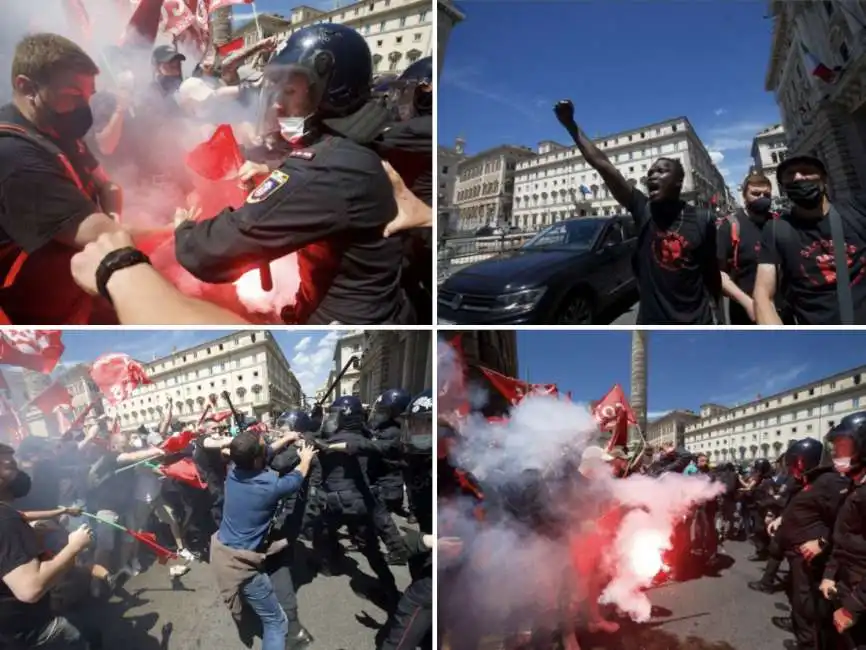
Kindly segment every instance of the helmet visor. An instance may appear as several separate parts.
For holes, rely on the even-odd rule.
[[[321,84],[316,83],[314,77],[307,68],[296,64],[272,64],[266,69],[259,97],[257,133],[261,137],[279,133],[286,130],[286,124],[301,124],[314,113],[321,99]]]

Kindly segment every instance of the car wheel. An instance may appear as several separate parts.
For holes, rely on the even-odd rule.
[[[575,292],[566,298],[558,312],[556,320],[556,324],[565,325],[591,325],[594,321],[593,304],[589,296],[579,292]]]

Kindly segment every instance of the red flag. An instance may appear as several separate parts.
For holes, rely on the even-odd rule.
[[[209,42],[208,36],[210,31],[209,18],[209,0],[186,0],[187,5],[196,17],[196,30],[200,35],[200,37],[205,45]]]
[[[165,0],[162,6],[161,14],[160,29],[175,38],[188,30],[197,26],[197,22],[196,15],[186,3],[182,0]]]
[[[62,334],[61,330],[32,330],[8,329],[0,331],[0,364],[18,366],[46,374],[52,372],[56,366],[65,349],[61,341]]]
[[[65,430],[61,430],[61,437],[68,439],[74,430],[81,428],[88,414],[96,404],[96,400],[87,405],[81,412],[69,425]]]
[[[93,364],[90,371],[91,377],[110,404],[115,405],[129,398],[138,386],[152,383],[146,374],[142,365],[125,354],[111,353],[100,356]]]
[[[201,219],[210,219],[227,207],[238,208],[245,202],[248,192],[239,184],[238,177],[244,159],[231,126],[224,124],[219,126],[209,140],[199,145],[187,155],[186,164],[195,174],[194,180],[201,210]]]
[[[157,556],[158,562],[163,565],[169,560],[178,558],[177,554],[158,544],[154,533],[138,531],[138,532],[127,529],[128,534],[152,550]]]
[[[558,390],[556,384],[531,384],[505,375],[480,365],[479,368],[495,389],[499,392],[513,405],[520,403],[527,395],[558,395]]]
[[[176,453],[185,449],[196,436],[195,432],[188,430],[183,430],[183,431],[173,434],[169,437],[161,444],[161,448],[167,453]]]
[[[244,46],[244,37],[240,37],[235,39],[217,47],[217,52],[220,57],[225,57],[234,52],[241,50]]]
[[[208,13],[211,13],[218,9],[230,6],[242,4],[252,4],[253,0],[210,0],[208,7]],[[202,0],[206,2],[208,0]]]
[[[160,470],[164,476],[185,484],[197,489],[206,489],[207,485],[201,478],[195,464],[191,458],[184,458],[169,465],[161,465]]]
[[[152,47],[156,39],[162,18],[163,0],[138,0],[134,11],[120,40],[120,45],[135,45]]]
[[[213,414],[208,420],[218,423],[225,421],[227,419],[231,418],[233,414],[231,410],[225,410],[220,412]]]
[[[46,415],[53,413],[56,407],[65,406],[71,407],[71,397],[67,388],[62,384],[57,381],[55,381],[34,398],[29,401],[27,406],[31,406],[36,408]]]
[[[63,5],[67,18],[67,23],[75,24],[78,29],[83,40],[90,41],[92,34],[92,25],[87,11],[83,4],[82,0],[65,0]]]
[[[603,431],[612,431],[612,435],[607,444],[607,450],[609,451],[616,447],[623,447],[627,445],[628,424],[637,424],[637,419],[629,404],[621,386],[617,383],[593,408],[593,414]]]

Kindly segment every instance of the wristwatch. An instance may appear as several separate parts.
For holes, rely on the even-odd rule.
[[[111,297],[107,289],[107,284],[112,275],[117,271],[141,264],[151,264],[148,256],[134,247],[125,247],[108,253],[102,260],[99,265],[96,272],[96,285],[99,294],[113,304]]]

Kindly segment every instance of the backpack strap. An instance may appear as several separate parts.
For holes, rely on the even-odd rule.
[[[834,251],[836,274],[836,287],[841,321],[841,325],[854,325],[854,310],[851,290],[845,239],[844,234],[843,219],[832,203],[829,210],[829,218]]]
[[[47,138],[32,132],[18,125],[2,122],[0,122],[0,136],[15,137],[26,140],[31,143],[45,150],[57,158],[67,175],[81,192],[86,194],[84,187],[80,177],[71,164],[68,158],[58,146]]]
[[[735,213],[732,213],[727,219],[730,225],[731,233],[732,255],[732,268],[736,274],[739,270],[739,260],[740,236],[740,227],[739,220]]]

